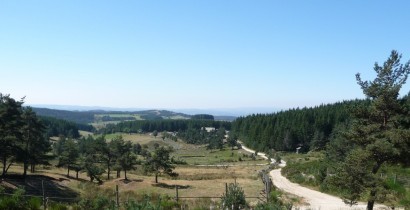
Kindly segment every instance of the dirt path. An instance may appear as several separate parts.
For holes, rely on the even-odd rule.
[[[305,201],[306,205],[297,206],[298,209],[305,209],[320,210],[318,209],[327,210],[333,210],[356,209],[366,209],[366,203],[360,203],[352,207],[349,206],[344,203],[341,198],[340,198],[323,193],[301,186],[298,184],[290,182],[286,177],[282,176],[281,172],[281,168],[270,171],[270,174],[273,184],[278,188],[288,193],[296,195],[300,197]],[[380,205],[375,205],[375,209],[388,209],[387,207]],[[255,151],[246,147],[242,145],[242,149],[243,149],[249,152],[254,153]],[[265,159],[269,158],[263,153],[258,153],[258,155]],[[282,167],[286,166],[286,162],[282,161],[279,166]],[[273,164],[276,161],[272,160]]]

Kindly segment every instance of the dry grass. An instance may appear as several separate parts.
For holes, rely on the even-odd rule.
[[[203,167],[179,167],[175,170],[179,173],[179,177],[172,179],[168,177],[160,177],[158,185],[154,181],[154,177],[133,174],[129,174],[130,181],[125,181],[122,178],[106,181],[103,185],[99,186],[100,190],[107,192],[113,192],[115,188],[115,185],[119,185],[120,193],[124,194],[124,199],[126,199],[125,195],[136,194],[165,194],[171,197],[175,197],[175,185],[179,186],[179,197],[221,197],[225,191],[225,184],[235,182],[239,183],[248,197],[258,197],[263,188],[263,184],[261,180],[257,178],[257,172],[259,168],[255,166],[249,166],[247,167],[230,167],[226,168],[220,167],[207,168]],[[248,199],[251,201],[258,200],[256,199]]]
[[[179,197],[217,197],[210,200],[201,200],[205,202],[220,201],[218,197],[222,196],[225,191],[225,184],[236,182],[242,187],[247,197],[259,197],[260,193],[263,188],[263,183],[258,177],[258,171],[264,167],[254,165],[267,162],[264,160],[252,160],[249,158],[244,158],[245,151],[241,150],[231,150],[228,148],[222,151],[216,150],[211,151],[207,150],[204,145],[195,145],[187,144],[181,141],[163,140],[159,137],[156,138],[150,135],[130,134],[116,134],[107,136],[107,140],[117,135],[122,135],[125,140],[129,140],[142,145],[146,145],[150,148],[156,143],[173,147],[175,151],[173,155],[185,160],[190,163],[213,164],[227,164],[236,166],[208,166],[180,165],[174,170],[180,175],[175,178],[165,176],[158,179],[160,183],[156,184],[153,176],[147,176],[142,173],[142,167],[138,166],[136,171],[131,171],[127,173],[129,181],[126,181],[122,178],[107,180],[107,174],[103,174],[102,178],[105,182],[101,185],[89,182],[89,179],[85,173],[80,173],[78,181],[75,177],[75,171],[70,171],[70,179],[66,177],[67,170],[64,168],[57,168],[53,166],[46,167],[38,166],[36,174],[48,176],[60,180],[59,184],[69,188],[79,193],[84,197],[93,197],[100,193],[110,197],[114,195],[115,185],[119,185],[120,194],[120,198],[123,202],[129,198],[136,199],[144,194],[156,196],[161,195],[175,196],[175,185],[179,185]],[[10,173],[22,173],[22,169],[21,165],[14,165],[9,169]],[[247,199],[247,201],[255,203],[258,199]],[[246,161],[237,161],[240,156]],[[110,177],[114,177],[114,172]],[[226,161],[230,159],[231,157],[232,161]]]
[[[153,176],[144,176],[138,171],[127,173],[129,181],[125,181],[122,177],[109,180],[106,180],[106,174],[103,175],[104,184],[100,185],[95,183],[91,183],[85,173],[80,173],[78,181],[75,177],[75,171],[70,172],[71,177],[67,179],[66,174],[66,169],[53,167],[46,169],[40,167],[35,174],[48,176],[61,181],[58,184],[69,188],[79,193],[85,197],[92,197],[99,193],[103,194],[110,197],[114,195],[115,185],[119,185],[120,197],[124,201],[129,198],[133,198],[144,194],[155,195],[167,195],[171,197],[175,197],[175,185],[179,185],[179,197],[218,197],[222,196],[225,191],[225,184],[236,182],[242,187],[247,197],[258,197],[263,187],[263,183],[257,176],[260,166],[245,166],[223,167],[209,167],[187,166],[182,166],[175,169],[180,176],[174,179],[166,176],[158,178],[160,183],[156,184]],[[10,173],[22,173],[22,168],[18,165],[10,167]],[[246,200],[255,202],[258,199],[248,199]],[[218,198],[214,198],[215,202],[220,200]],[[113,177],[114,173],[110,176]]]
[[[93,136],[93,133],[91,132],[79,130],[79,132],[80,136],[85,137],[89,136],[89,135]]]

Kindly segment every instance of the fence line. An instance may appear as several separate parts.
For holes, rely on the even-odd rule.
[[[46,192],[57,192],[57,190],[47,190],[44,184],[45,184],[42,179],[41,188],[36,191],[42,194],[40,195],[27,194],[23,194],[20,196],[27,197],[42,198],[42,204],[45,210],[50,200],[53,200],[59,202],[77,203],[81,199],[78,197],[69,197],[51,196],[47,196],[47,194],[54,194]],[[179,196],[179,189],[177,184],[175,187],[175,197],[171,197],[177,202],[181,199],[220,199],[224,196]],[[114,199],[111,199],[111,201],[115,202],[117,208],[121,207],[120,206],[130,202],[129,196],[127,196],[127,201],[120,201],[119,185],[116,185],[113,193]],[[245,196],[245,199],[257,199],[264,202],[267,199],[262,190],[261,196]],[[4,192],[0,194],[1,195],[12,196],[16,194]],[[225,195],[228,191],[228,183],[226,183],[225,188]]]

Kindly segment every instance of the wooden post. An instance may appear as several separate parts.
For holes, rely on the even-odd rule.
[[[120,205],[119,202],[119,189],[117,184],[116,186],[116,203],[118,210]]]
[[[47,207],[45,206],[47,205],[46,202],[45,194],[44,185],[44,180],[42,180],[42,191],[43,199],[42,197],[43,201],[43,209],[46,210]]]
[[[180,201],[179,200],[178,189],[178,185],[175,186],[176,192],[176,202]]]

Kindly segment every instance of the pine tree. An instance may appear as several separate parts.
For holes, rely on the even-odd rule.
[[[355,119],[349,132],[346,136],[355,147],[347,156],[338,175],[342,189],[346,190],[346,199],[353,203],[359,199],[365,192],[369,192],[367,210],[373,209],[375,201],[383,195],[386,191],[383,187],[382,181],[377,173],[383,164],[387,162],[394,163],[399,163],[403,160],[404,156],[410,148],[410,131],[403,128],[400,122],[403,112],[403,107],[398,98],[400,90],[405,83],[410,72],[410,61],[405,64],[400,63],[401,56],[396,51],[392,51],[390,56],[381,67],[376,62],[374,69],[377,74],[376,78],[372,81],[363,81],[359,73],[356,76],[357,81],[366,97],[370,100],[370,106],[358,106],[355,110],[354,115]]]
[[[15,160],[17,151],[18,152],[22,150],[17,143],[22,139],[22,134],[21,130],[23,123],[21,118],[23,101],[17,101],[12,98],[8,95],[4,95],[0,93],[0,156],[2,163],[3,167],[2,176],[6,175],[8,169]]]
[[[153,173],[155,176],[155,183],[158,183],[158,176],[161,174],[166,174],[171,176],[175,176],[179,175],[172,170],[176,167],[172,164],[172,162],[170,158],[170,154],[171,150],[164,147],[159,147],[159,148],[155,150],[154,154],[150,157],[149,156],[144,164],[144,171],[147,173]]]
[[[18,158],[23,162],[23,166],[24,170],[23,175],[26,176],[29,164],[31,165],[31,172],[34,172],[35,165],[40,163],[47,164],[48,159],[51,159],[45,154],[50,151],[50,143],[48,139],[44,136],[45,127],[37,117],[30,107],[28,107],[23,110],[22,119],[24,124],[22,128],[22,134],[23,134],[21,149],[20,155]]]

